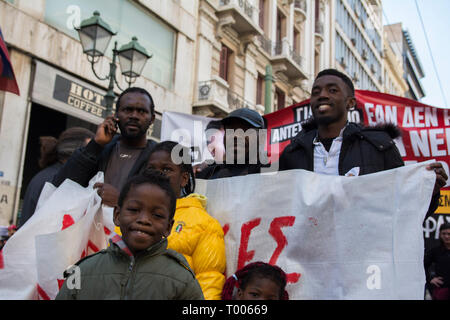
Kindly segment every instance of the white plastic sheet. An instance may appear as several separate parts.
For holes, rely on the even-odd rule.
[[[264,261],[279,265],[289,276],[290,282],[287,287],[291,299],[423,299],[425,279],[423,264],[424,241],[422,231],[422,223],[431,199],[435,178],[435,173],[424,168],[430,161],[391,170],[358,177],[326,176],[302,170],[293,170],[270,174],[260,174],[213,180],[197,180],[196,191],[209,197],[207,211],[224,225],[227,262],[227,276],[233,275],[237,268],[254,261]]]
[[[101,199],[92,187],[97,182],[103,182],[103,173],[99,172],[90,182],[88,187],[84,188],[70,180],[66,180],[57,188],[47,182],[41,194],[35,213],[7,242],[2,252],[4,265],[0,272],[0,299],[54,299],[62,283],[64,270],[75,263],[83,256],[93,253],[106,247],[109,230],[104,229],[113,230],[112,217],[112,208],[102,210]]]

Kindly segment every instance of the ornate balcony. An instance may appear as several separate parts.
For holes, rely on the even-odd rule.
[[[202,81],[198,83],[198,94],[195,102],[192,107],[196,109],[196,114],[202,114],[210,116],[221,117],[226,115],[235,109],[244,108],[244,107],[256,110],[256,106],[229,89],[229,87],[225,80],[224,80],[219,77],[213,77],[213,79],[206,81]]]
[[[248,0],[218,0],[218,8],[216,14],[219,18],[218,29],[218,36],[221,37],[221,28],[226,25],[232,26],[235,31],[241,36],[248,35],[258,35],[263,34],[263,30],[259,26],[258,18],[259,12],[258,8],[252,6]]]
[[[321,44],[324,40],[324,25],[322,21],[317,20],[315,23],[315,44],[317,45]]]
[[[307,16],[307,4],[306,0],[295,0],[294,3],[294,5],[295,19],[297,23],[301,23],[305,21]]]
[[[278,42],[274,43],[272,55],[271,60],[273,67],[274,72],[278,72],[283,74],[290,80],[296,80],[307,79],[306,74],[303,69],[303,60],[300,54],[295,52],[285,37],[282,42]]]

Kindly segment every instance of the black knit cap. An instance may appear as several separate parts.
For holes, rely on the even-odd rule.
[[[254,110],[253,110],[246,108],[242,108],[233,111],[224,118],[221,120],[222,124],[226,125],[227,121],[230,119],[234,118],[241,119],[245,121],[255,128],[261,129],[265,128],[265,123],[263,118],[259,113]]]

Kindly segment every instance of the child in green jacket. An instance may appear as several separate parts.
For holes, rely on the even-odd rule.
[[[202,291],[191,269],[183,256],[174,251],[167,248],[167,237],[171,232],[176,205],[176,197],[167,178],[154,171],[146,171],[142,174],[131,178],[124,186],[119,197],[118,204],[114,211],[114,223],[121,228],[122,238],[117,235],[112,239],[111,244],[108,248],[81,260],[76,264],[81,272],[74,272],[64,283],[56,299],[129,299],[184,300],[203,299]],[[73,281],[75,276],[79,276],[79,281]]]

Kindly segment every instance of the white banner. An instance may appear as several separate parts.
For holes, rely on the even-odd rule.
[[[226,235],[227,276],[232,275],[236,270],[253,261],[263,261],[278,265],[288,274],[289,283],[287,287],[291,299],[424,299],[425,276],[423,264],[424,243],[422,229],[422,223],[429,205],[435,180],[435,172],[424,169],[428,161],[392,170],[356,177],[328,176],[302,170],[293,170],[269,174],[259,174],[212,180],[197,180],[196,192],[206,195],[208,199],[207,211],[220,221]]]
[[[108,236],[113,229],[112,214],[112,208],[101,208],[101,199],[92,187],[94,183],[103,181],[103,173],[99,172],[90,182],[88,187],[84,188],[70,180],[66,180],[57,188],[47,182],[40,196],[35,213],[7,242],[1,253],[3,262],[0,268],[0,300],[11,299],[54,299],[64,279],[63,274],[64,270],[75,263],[81,258],[102,249],[106,248]]]
[[[212,120],[218,120],[216,119],[195,115],[173,112],[164,112],[162,117],[161,132],[161,141],[171,140],[188,147],[193,147],[195,159],[193,163],[194,165],[213,158],[207,147],[207,141],[205,131],[207,124]]]

